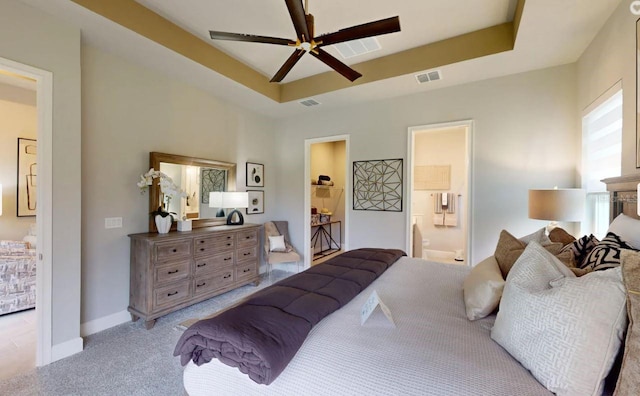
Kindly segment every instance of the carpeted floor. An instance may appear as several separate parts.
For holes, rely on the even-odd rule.
[[[183,330],[179,325],[189,319],[204,317],[227,307],[254,292],[269,285],[268,277],[264,275],[259,287],[248,285],[160,318],[151,330],[145,330],[143,321],[129,322],[84,338],[85,345],[83,352],[12,378],[0,382],[0,395],[22,396],[31,395],[89,395],[93,396],[106,395],[166,395],[179,396],[185,394],[182,383],[182,367],[177,357],[173,357],[173,349]],[[278,281],[292,274],[287,272],[274,270],[272,274],[272,282]]]

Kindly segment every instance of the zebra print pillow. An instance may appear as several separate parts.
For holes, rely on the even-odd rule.
[[[593,234],[589,235],[586,235],[579,239],[575,240],[563,247],[562,252],[571,251],[573,254],[575,260],[576,266],[582,268],[585,260],[594,247],[598,245],[599,241]]]
[[[621,262],[620,257],[621,249],[635,250],[626,243],[617,235],[609,231],[604,239],[593,248],[580,267],[589,270],[603,270],[615,267],[620,266]]]

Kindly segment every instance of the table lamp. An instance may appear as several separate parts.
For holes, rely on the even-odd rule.
[[[573,222],[577,222],[582,220],[584,216],[585,206],[585,190],[572,188],[568,188],[560,189],[557,188],[553,189],[533,189],[529,190],[529,198],[528,217],[532,219],[547,220],[551,222],[547,227],[547,232],[558,226],[558,221]]]
[[[222,206],[222,192],[220,191],[209,192],[209,207],[216,208],[218,208],[218,211],[216,213],[216,217],[223,217],[225,216],[224,209]]]
[[[248,208],[248,192],[222,192],[222,199],[221,208],[230,208],[234,209],[228,215],[226,225],[240,225],[244,224],[244,219],[241,213],[238,209],[241,208]]]

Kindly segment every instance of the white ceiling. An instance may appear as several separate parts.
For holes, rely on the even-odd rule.
[[[213,71],[98,15],[68,0],[20,0],[81,28],[83,42],[171,76],[236,104],[273,117],[285,117],[302,112],[406,95],[494,77],[575,62],[622,0],[530,0],[526,2],[515,50],[442,67],[443,81],[419,85],[413,75],[402,76],[314,96],[323,105],[307,108],[296,102],[277,103]],[[382,50],[345,60],[345,64],[353,64],[512,20],[515,0],[479,0],[460,2],[444,0],[309,0],[309,12],[314,15],[317,35],[396,15],[400,16],[401,32],[378,37]],[[208,30],[215,30],[295,39],[295,33],[284,2],[279,0],[135,0],[143,5],[270,78],[293,51],[289,48],[267,44],[223,41],[213,41],[208,36]],[[291,81],[330,70],[314,57],[304,56],[283,82]],[[337,51],[330,49],[333,55],[339,57]]]

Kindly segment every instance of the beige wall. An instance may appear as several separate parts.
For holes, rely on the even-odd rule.
[[[123,313],[128,306],[129,288],[129,234],[147,232],[149,215],[148,194],[141,195],[136,183],[140,175],[148,170],[149,152],[154,151],[205,158],[237,163],[237,190],[245,191],[245,161],[257,162],[265,165],[265,189],[265,213],[260,215],[245,215],[245,222],[261,223],[275,218],[272,213],[279,204],[275,193],[276,176],[274,162],[273,122],[267,118],[233,106],[200,90],[87,45],[82,47],[83,92],[82,233],[83,246],[82,259],[82,322],[86,323],[111,315]],[[123,228],[105,229],[103,220],[107,217],[123,217]]]
[[[593,41],[582,55],[577,63],[578,89],[578,118],[582,118],[582,111],[618,81],[622,81],[623,93],[623,104],[622,175],[637,173],[636,163],[636,23],[638,16],[631,14],[628,1],[623,1],[605,24]]]
[[[288,144],[276,146],[279,163],[278,189],[280,198],[279,217],[288,220],[294,244],[301,247],[303,242],[304,139],[336,135],[350,134],[350,161],[392,158],[406,158],[408,127],[467,119],[475,120],[473,135],[472,238],[472,264],[494,253],[500,229],[507,229],[519,236],[543,227],[545,222],[527,219],[527,189],[558,186],[570,187],[575,185],[577,155],[579,148],[576,142],[578,123],[575,113],[576,104],[575,64],[548,69],[493,79],[415,95],[345,107],[338,110],[324,110],[320,107],[314,112],[280,121],[276,140]],[[350,248],[374,246],[406,249],[406,206],[403,212],[350,211]]]
[[[30,226],[35,223],[35,217],[17,217],[17,138],[37,139],[36,92],[0,83],[0,183],[2,187],[2,214],[0,218],[0,240],[21,240],[29,231]]]
[[[52,340],[55,347],[68,341],[77,343],[80,332],[80,259],[81,241],[80,228],[81,206],[81,176],[80,82],[81,78],[80,63],[80,32],[78,28],[67,25],[33,8],[14,0],[0,0],[0,57],[52,72],[53,76],[53,121],[52,176],[53,180],[52,257],[52,292],[53,296],[52,317]]]
[[[464,223],[466,215],[464,208],[467,199],[466,192],[466,159],[465,140],[466,126],[451,129],[430,131],[416,133],[414,144],[414,166],[435,165],[449,165],[451,169],[451,187],[447,190],[414,190],[412,197],[412,214],[420,231],[418,236],[423,239],[429,239],[430,245],[426,248],[435,250],[453,252],[457,249],[465,250],[465,232]],[[458,221],[457,226],[453,227],[435,226],[433,221],[434,205],[434,194],[439,192],[444,193],[450,192],[459,196],[456,202],[456,217]],[[415,239],[415,244],[421,244],[421,240]],[[418,251],[417,257],[421,257],[422,252]]]

